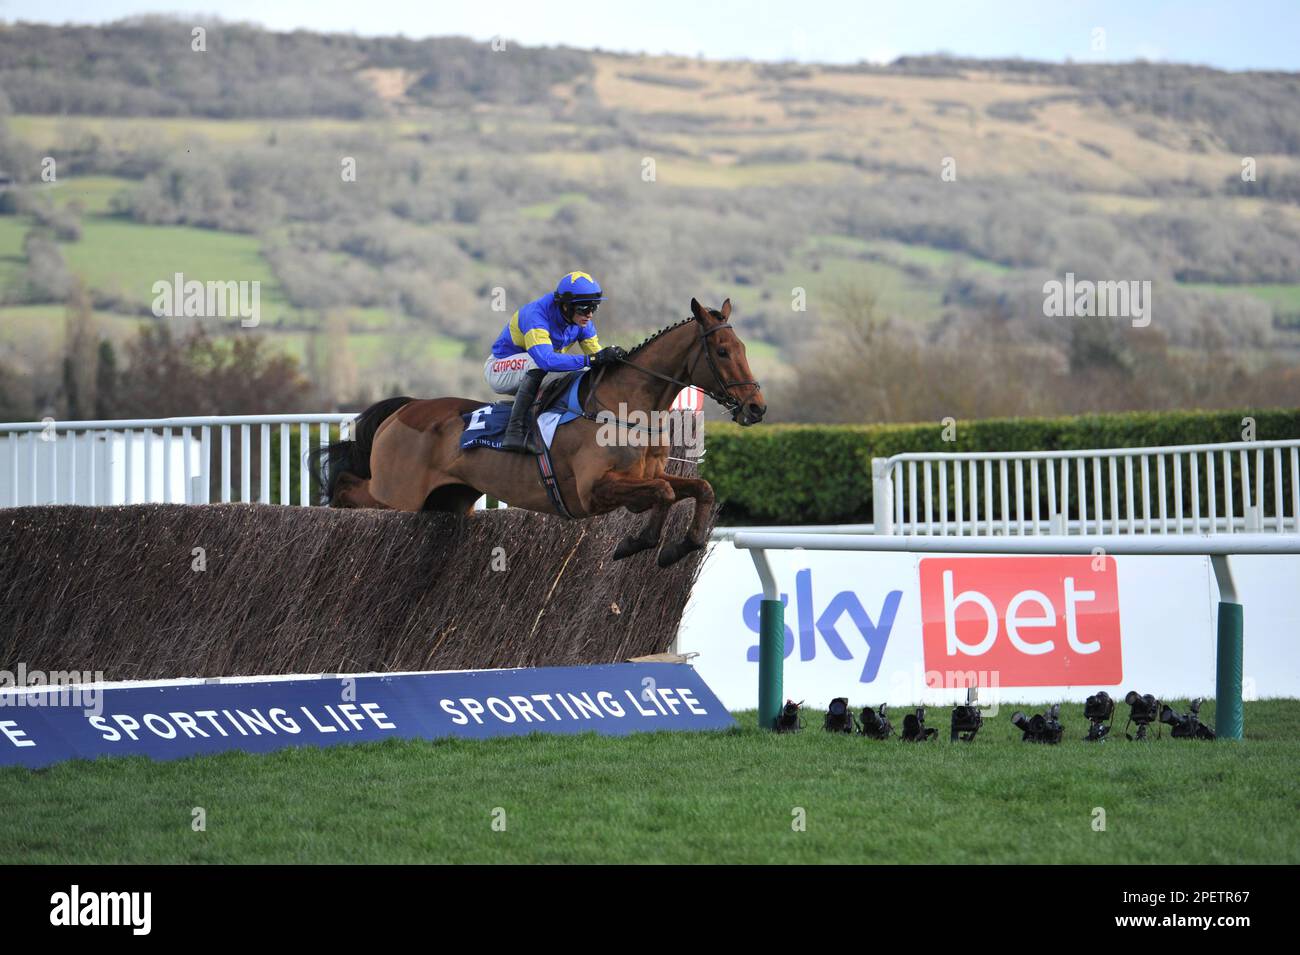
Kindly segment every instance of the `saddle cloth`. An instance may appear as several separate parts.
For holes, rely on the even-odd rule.
[[[471,412],[461,415],[465,425],[459,444],[462,449],[481,447],[499,449],[511,414],[512,402],[499,402],[483,405]],[[544,445],[549,449],[557,427],[582,415],[577,396],[584,371],[573,374],[571,381],[565,381],[563,390],[556,394],[554,400],[537,417],[537,428],[542,437]]]

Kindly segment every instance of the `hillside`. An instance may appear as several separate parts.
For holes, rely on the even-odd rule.
[[[1056,380],[1021,406],[973,396],[952,414],[1082,410],[1175,400],[1172,392],[1097,389],[1093,371],[1141,380],[1155,350],[1163,363],[1231,357],[1261,402],[1294,403],[1300,335],[1300,77],[1162,65],[1060,65],[909,57],[886,67],[818,67],[490,46],[452,37],[421,41],[268,32],[210,23],[204,52],[192,51],[190,25],[152,18],[99,28],[0,27],[0,170],[15,181],[0,196],[0,368],[12,379],[0,396],[18,417],[58,407],[65,301],[77,279],[89,287],[98,330],[121,346],[151,317],[152,283],[181,271],[187,279],[261,282],[261,335],[301,360],[320,388],[316,400],[347,405],[390,391],[481,393],[480,358],[510,312],[572,267],[594,272],[611,293],[599,316],[602,339],[626,344],[682,315],[688,299],[733,300],[755,370],[782,401],[780,420],[831,414],[795,383],[827,367],[818,350],[837,345],[846,300],[861,301],[893,341],[966,349],[995,330],[1001,362],[1041,364]],[[1043,282],[1070,273],[1097,279],[1151,281],[1155,316],[1150,329],[1104,328],[1043,317]],[[214,334],[250,334],[235,321],[208,320]],[[43,157],[57,161],[57,181],[41,181]],[[912,401],[880,416],[930,413]],[[355,182],[339,173],[347,159],[355,160]],[[498,287],[508,310],[492,309]],[[1241,179],[1247,156],[1256,180]]]

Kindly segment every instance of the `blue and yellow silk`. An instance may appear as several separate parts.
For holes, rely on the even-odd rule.
[[[564,319],[556,299],[555,292],[551,292],[523,306],[514,314],[492,346],[492,355],[500,359],[526,352],[532,357],[538,367],[548,372],[565,372],[587,366],[587,358],[601,349],[594,320],[581,327]],[[563,353],[576,343],[581,347],[582,355]]]

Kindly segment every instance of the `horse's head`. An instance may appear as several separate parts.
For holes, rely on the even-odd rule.
[[[729,323],[731,308],[730,299],[725,300],[720,309],[705,309],[694,297],[691,301],[692,312],[700,331],[701,343],[706,360],[703,368],[698,364],[694,367],[695,384],[714,395],[727,397],[725,403],[730,409],[734,420],[745,427],[760,422],[766,412],[766,402],[748,364],[744,344]]]

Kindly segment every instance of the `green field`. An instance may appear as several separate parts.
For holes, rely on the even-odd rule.
[[[171,282],[175,273],[182,273],[186,281],[260,281],[263,322],[273,321],[279,313],[291,310],[261,253],[256,237],[181,226],[152,226],[121,219],[93,216],[85,218],[81,241],[60,245],[70,270],[83,277],[92,288],[114,294],[132,302],[148,305],[153,300],[152,283],[162,280]]]
[[[969,255],[949,250],[888,240],[876,240],[862,243],[864,248],[900,263],[923,266],[937,273],[944,273],[956,269],[961,269],[993,275],[1003,275],[1011,271],[1008,267]]]
[[[869,240],[825,233],[816,235],[801,244],[789,269],[764,277],[762,285],[738,286],[730,293],[737,306],[757,310],[774,302],[789,302],[793,287],[805,288],[809,302],[818,302],[844,288],[868,288],[876,294],[880,311],[907,321],[926,322],[937,319],[942,313],[945,277],[958,270],[998,275],[1011,271],[1001,265],[947,250],[883,240]],[[729,276],[719,276],[720,283],[728,284]]]
[[[8,289],[20,280],[25,267],[24,240],[28,227],[27,220],[12,216],[0,216],[0,289]]]
[[[347,336],[347,348],[358,369],[369,369],[387,356],[400,355],[405,359],[418,362],[455,361],[466,356],[465,343],[427,330],[408,328],[407,330],[380,333],[352,332]],[[316,335],[310,332],[281,332],[263,328],[271,334],[271,340],[279,350],[302,361],[306,359]],[[316,348],[323,348],[323,341],[316,341]]]
[[[1254,284],[1232,285],[1217,283],[1183,283],[1183,287],[1223,294],[1239,294],[1252,296],[1273,306],[1275,311],[1289,313],[1300,313],[1300,284]]]
[[[268,137],[284,134],[346,134],[362,132],[368,135],[398,135],[418,127],[416,123],[384,120],[352,120],[323,117],[301,118],[214,119],[195,117],[65,116],[24,114],[6,117],[6,122],[16,135],[38,149],[69,149],[93,137],[121,146],[137,146],[140,142],[176,144],[192,141],[207,141],[224,145],[235,145],[265,141]]]
[[[61,179],[44,193],[56,204],[65,205],[75,202],[81,203],[83,215],[108,215],[111,211],[111,204],[113,197],[135,185],[131,180],[108,176],[76,177],[70,180]]]
[[[876,294],[879,307],[885,313],[909,321],[926,322],[938,316],[942,303],[942,289],[911,275],[897,265],[824,251],[820,254],[801,257],[798,264],[764,278],[763,286],[737,286],[728,293],[736,305],[748,310],[778,302],[789,308],[794,288],[804,288],[807,302],[815,305],[844,288],[869,288]],[[753,344],[746,342],[752,352]]]
[[[548,220],[561,208],[567,205],[588,202],[589,198],[585,193],[575,192],[565,192],[559,194],[552,200],[523,207],[519,209],[519,214],[524,218],[540,220]]]
[[[852,237],[819,235],[801,245],[789,268],[761,277],[761,284],[735,285],[729,273],[717,276],[718,286],[729,289],[728,295],[740,310],[741,323],[746,313],[772,309],[775,302],[781,310],[788,308],[795,288],[803,288],[811,308],[846,288],[869,288],[876,296],[880,311],[907,321],[927,322],[938,317],[942,308],[943,286],[908,272],[902,264],[923,264],[937,271],[957,262],[949,253],[894,243],[874,243]],[[746,340],[749,359],[760,363],[752,369],[760,376],[779,373],[788,356],[772,344],[756,340]],[[885,256],[885,245],[897,247],[890,251],[911,250],[911,255],[890,254],[888,262],[868,256]],[[793,312],[791,321],[800,321],[804,317]]]
[[[297,312],[287,302],[262,254],[257,237],[189,227],[149,225],[101,214],[88,214],[82,221],[82,236],[78,241],[60,243],[60,250],[70,271],[85,281],[90,288],[145,307],[154,299],[153,284],[161,280],[172,281],[176,272],[181,272],[187,280],[260,281],[263,321],[268,323],[278,316]],[[0,216],[0,280],[15,280],[24,269],[23,240],[33,223],[25,216]],[[80,197],[92,207],[104,206],[121,181],[106,178],[70,181],[58,196],[60,202]]]
[[[948,709],[930,708],[929,724],[941,728],[940,741],[917,745],[824,734],[812,718],[801,735],[777,736],[755,730],[753,713],[738,714],[740,730],[699,734],[645,734],[624,738],[539,736],[483,741],[399,742],[281,752],[263,756],[232,754],[161,763],[135,757],[63,764],[39,771],[0,769],[0,863],[373,862],[459,862],[1230,863],[1300,863],[1300,700],[1247,702],[1245,742],[1208,744],[1163,738],[1146,743],[1084,744],[1081,705],[1063,706],[1066,742],[1053,748],[1021,743],[1005,706],[971,745],[946,742]],[[194,808],[206,811],[206,831],[191,830]],[[1105,831],[1094,830],[1097,808],[1105,811]],[[801,809],[806,831],[792,826]]]
[[[34,305],[8,306],[0,305],[0,344],[11,346],[21,344],[26,347],[36,348],[52,354],[63,349],[67,308],[61,305]],[[138,328],[153,320],[138,316],[128,316],[97,310],[94,313],[100,333],[120,345],[134,337]]]

